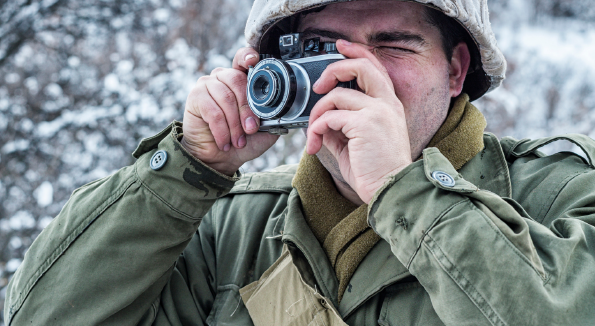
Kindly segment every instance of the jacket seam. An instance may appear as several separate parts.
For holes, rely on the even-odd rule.
[[[213,319],[218,320],[222,311],[223,307],[221,302],[217,302],[217,297],[218,299],[220,293],[230,292],[239,296],[238,307],[243,301],[239,294],[240,286],[233,283],[229,283],[229,284],[217,286],[212,308],[212,312],[214,311]],[[215,307],[215,302],[219,303],[217,307]],[[232,298],[226,297],[227,300],[230,300]],[[221,300],[222,296],[219,300]]]
[[[441,213],[434,219],[426,231],[422,230],[422,236],[420,239],[415,251],[410,258],[406,266],[409,271],[414,259],[419,252],[426,236],[429,236],[429,232],[435,227],[442,218],[457,206],[469,201],[469,199],[465,197],[465,198],[451,205]]]
[[[426,304],[426,299],[425,296],[421,303],[421,308],[420,306],[419,313],[417,315],[416,322],[415,320],[414,326],[420,326],[421,319],[422,313],[423,315],[423,310]]]
[[[510,175],[510,170],[509,172],[507,161],[500,143],[497,139],[493,139],[492,137],[489,137],[490,141],[494,144],[493,146],[498,148],[497,154],[499,162],[498,174],[502,174],[506,181],[506,189],[507,197],[512,197],[512,187]]]
[[[531,268],[543,282],[548,278],[548,274],[544,270],[543,275],[539,272],[530,260],[521,252],[519,250],[502,232],[493,222],[488,216],[479,209],[469,200],[469,204],[473,210],[477,211],[483,218],[486,223],[497,235],[497,236],[501,238],[507,246],[511,248],[513,252]]]
[[[159,295],[156,300],[151,304],[152,311],[153,313],[152,318],[152,322],[154,322],[157,316],[158,312],[158,307],[156,307],[160,304],[161,300],[161,298]]]
[[[16,301],[17,302],[10,307],[7,325],[10,325],[13,318],[21,307],[35,285],[39,280],[63,254],[70,246],[103,212],[120,198],[130,187],[136,181],[134,177],[130,176],[124,181],[120,191],[114,194],[101,203],[76,226],[73,232],[62,241],[57,246],[47,259],[45,259],[36,272],[29,278],[24,287],[24,294],[21,294]],[[89,222],[89,216],[93,216]],[[81,225],[84,225],[81,230]]]
[[[240,189],[233,189],[237,187],[233,187],[229,194],[236,194],[258,192],[264,192],[268,191],[275,192],[291,193],[291,185],[283,187],[272,185],[263,184],[265,185],[259,185],[252,189],[250,187],[252,183],[255,176],[260,176],[269,175],[273,176],[278,175],[287,175],[292,176],[296,173],[284,172],[265,172],[263,173],[253,173],[243,176],[249,178],[249,179],[244,186],[238,187]]]
[[[402,275],[409,273],[409,269],[405,271],[400,273],[396,275],[395,275],[385,283],[387,285],[382,285],[375,288],[371,291],[361,297],[363,297],[367,299],[361,301],[358,303],[347,309],[345,309],[345,317],[347,317],[356,310],[364,304],[368,299],[394,284],[395,281],[399,279]]]
[[[232,291],[232,290],[239,291],[241,287],[238,285],[234,283],[228,283],[224,285],[218,285],[217,288],[217,292]]]
[[[571,175],[567,177],[559,184],[560,186],[556,192],[552,192],[546,203],[548,203],[547,207],[546,205],[543,206],[542,211],[546,209],[546,207],[548,208],[547,209],[543,215],[541,222],[543,222],[550,211],[553,204],[555,200],[560,194],[568,184],[572,180],[580,175],[587,173],[589,172],[585,171],[584,172],[580,172],[573,175]]]
[[[506,324],[481,294],[473,285],[446,256],[435,240],[429,235],[427,235],[424,245],[436,260],[440,266],[459,287],[482,313],[491,325],[506,325]],[[459,280],[463,280],[467,284],[469,289],[466,290]],[[495,322],[489,316],[494,316]],[[450,267],[448,269],[445,263],[447,263]],[[478,300],[479,298],[483,303],[482,305]],[[477,297],[475,300],[473,296]],[[484,305],[487,307],[482,307]]]
[[[305,257],[315,274],[316,275],[322,276],[323,274],[316,264],[314,264],[307,258],[313,256],[311,252],[306,248],[308,247],[302,245],[300,249],[301,250],[307,252],[308,255],[306,256]],[[324,285],[325,292],[330,294],[331,293],[328,286],[325,281],[323,277],[320,277],[315,279],[319,279],[322,284],[323,287]],[[294,239],[287,239],[295,243],[297,239],[293,237],[290,237]]]
[[[287,193],[287,194],[291,193],[291,190],[288,190],[288,187],[279,187],[263,186],[259,188],[248,189],[244,190],[234,190],[229,192],[228,195],[240,194],[251,193],[267,192],[278,193]]]
[[[211,212],[210,217],[211,223],[210,223],[213,234],[213,240],[214,254],[216,260],[217,258],[217,252],[219,237],[219,230],[218,225],[219,220],[216,216],[220,216],[221,213],[219,201],[218,199],[213,205],[210,212]],[[217,278],[214,283],[217,284]],[[217,274],[216,270],[215,269],[215,274]]]

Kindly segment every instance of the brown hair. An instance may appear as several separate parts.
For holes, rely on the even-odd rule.
[[[478,65],[481,61],[479,52],[475,43],[466,29],[456,20],[446,15],[442,11],[429,7],[425,7],[425,18],[428,23],[437,28],[440,32],[443,50],[449,63],[452,59],[454,47],[462,41],[466,43],[469,49],[471,57],[471,61],[468,74],[474,72],[478,67]]]

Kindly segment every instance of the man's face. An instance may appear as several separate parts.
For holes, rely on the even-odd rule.
[[[415,3],[396,1],[357,1],[328,5],[323,11],[308,14],[299,22],[298,31],[305,33],[307,37],[320,36],[322,41],[333,41],[341,39],[366,45],[384,67],[394,86],[396,95],[404,106],[413,160],[419,157],[421,153],[445,119],[448,112],[451,97],[459,95],[461,87],[453,87],[450,64],[443,51],[440,33],[436,27],[428,23],[425,18],[425,7]]]

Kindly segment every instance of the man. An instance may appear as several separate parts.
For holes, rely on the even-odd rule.
[[[585,150],[587,160],[565,152],[546,157],[536,149],[558,138],[533,141],[496,138],[483,132],[485,120],[469,102],[500,84],[505,66],[488,26],[486,2],[435,0],[429,8],[417,3],[393,1],[364,1],[341,3],[317,1],[274,2],[256,1],[246,29],[251,47],[239,50],[230,69],[215,69],[210,76],[201,78],[188,98],[183,125],[175,123],[154,137],[144,140],[134,154],[139,161],[111,176],[77,189],[58,217],[38,237],[9,286],[5,308],[6,324],[68,325],[95,324],[188,325],[192,324],[257,325],[567,325],[588,324],[593,321],[595,224],[594,143],[585,136],[567,136]],[[348,59],[329,65],[312,90],[325,95],[313,109],[307,134],[307,153],[298,167],[281,167],[273,171],[239,177],[236,171],[243,163],[264,153],[276,140],[276,136],[257,132],[259,122],[246,104],[246,69],[258,61],[258,53],[268,53],[280,34],[297,31],[333,42]],[[333,88],[337,82],[355,79],[361,91]],[[437,10],[457,19],[473,36],[456,32],[460,27]]]

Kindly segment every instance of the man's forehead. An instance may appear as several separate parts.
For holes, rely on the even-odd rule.
[[[399,1],[360,1],[344,2],[327,5],[322,11],[310,13],[300,19],[298,27],[298,31],[302,32],[308,30],[324,30],[333,32],[337,32],[337,37],[341,34],[352,34],[354,33],[370,35],[390,31],[400,31],[419,32],[432,27],[426,20],[425,11],[425,6],[416,3]]]

